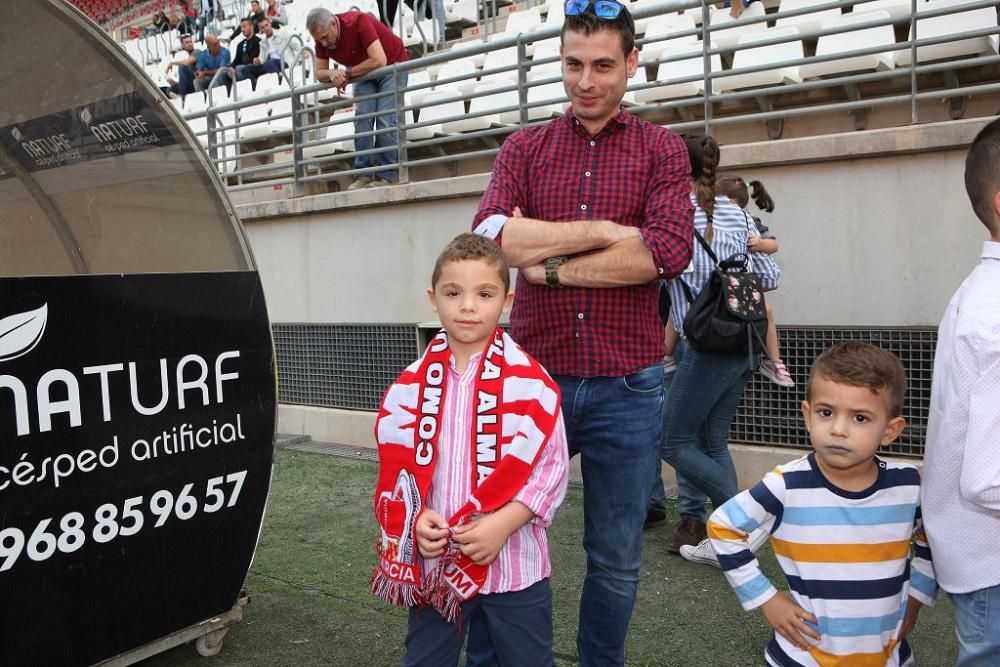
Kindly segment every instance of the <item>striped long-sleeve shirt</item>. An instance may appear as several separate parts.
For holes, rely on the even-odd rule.
[[[522,590],[548,577],[551,570],[546,530],[565,495],[568,475],[568,448],[563,419],[560,413],[555,427],[526,484],[513,498],[526,506],[535,514],[534,518],[511,535],[489,568],[485,584],[479,593],[488,594]],[[452,359],[441,419],[440,445],[426,505],[447,519],[467,502],[472,490],[472,454],[471,437],[475,406],[474,396],[476,375],[480,353],[472,356],[464,373],[457,372]],[[421,571],[427,573],[435,566],[437,559],[427,560],[420,558]]]
[[[757,608],[778,593],[747,546],[746,535],[759,527],[769,531],[771,543],[795,603],[818,618],[814,628],[822,637],[807,651],[800,650],[776,633],[764,653],[768,664],[783,667],[813,666],[876,667],[906,665],[913,659],[907,643],[897,641],[909,596],[932,606],[937,591],[930,551],[923,533],[919,502],[919,472],[911,465],[880,460],[877,482],[862,492],[849,492],[832,485],[817,467],[813,453],[776,468],[754,487],[735,496],[711,515],[707,530],[727,579],[746,610]],[[916,541],[911,571],[910,541]]]

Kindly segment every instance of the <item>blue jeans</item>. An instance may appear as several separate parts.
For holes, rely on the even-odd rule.
[[[728,434],[746,385],[755,370],[744,355],[729,355],[698,352],[684,340],[679,343],[675,356],[678,366],[664,405],[661,457],[679,473],[678,512],[704,517],[704,499],[697,491],[708,496],[716,509],[738,492],[736,472],[728,448]]]
[[[275,58],[271,58],[258,65],[251,64],[245,65],[239,65],[235,67],[236,77],[237,82],[250,78],[252,79],[254,88],[256,85],[257,79],[260,75],[270,73],[280,73],[282,66],[280,59]]]
[[[187,65],[180,65],[178,68],[178,76],[177,83],[170,85],[169,90],[180,96],[186,95],[195,91],[194,80],[195,74],[193,68]]]
[[[1000,664],[1000,585],[964,594],[948,594],[954,606],[956,633],[959,643],[959,654],[956,667],[995,667]]]
[[[355,116],[377,113],[379,129],[396,128],[396,115],[395,82],[392,74],[380,79],[371,79],[354,83],[354,98],[373,95],[377,93],[387,93],[378,97],[357,101],[355,105]],[[354,145],[356,151],[363,151],[375,148],[391,148],[398,144],[397,132],[392,131],[374,136],[355,136]],[[380,153],[354,156],[354,166],[357,170],[374,166],[395,166],[398,162],[398,150],[387,150]],[[358,135],[372,131],[375,124],[375,116],[365,118],[359,118],[354,121],[355,131]],[[392,168],[374,172],[375,177],[391,182],[396,182],[396,170]],[[401,82],[405,87],[408,77],[407,73],[402,73]]]
[[[469,625],[464,619],[477,619],[495,648],[501,665],[549,667],[553,665],[552,642],[552,593],[549,580],[544,579],[523,590],[505,593],[477,595],[462,605],[463,622],[459,624],[448,623],[430,606],[410,609],[405,655],[402,661],[403,667],[443,667],[457,664],[465,632]]]

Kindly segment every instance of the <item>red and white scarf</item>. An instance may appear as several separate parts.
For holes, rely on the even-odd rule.
[[[460,604],[475,596],[485,582],[488,566],[476,565],[451,541],[433,571],[421,576],[414,525],[424,507],[437,459],[442,408],[445,404],[450,356],[447,334],[442,329],[432,341],[423,357],[407,368],[385,394],[375,426],[380,466],[375,496],[375,513],[382,532],[376,546],[378,564],[371,581],[371,592],[397,607],[430,604],[450,623],[459,620]],[[536,361],[523,352],[499,327],[479,361],[474,388],[475,416],[469,437],[443,446],[468,446],[472,452],[471,495],[463,506],[446,520],[452,528],[479,514],[495,511],[509,502],[526,483],[557,422],[560,406],[559,387]]]

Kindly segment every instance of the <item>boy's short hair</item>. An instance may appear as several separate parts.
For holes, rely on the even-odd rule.
[[[564,36],[567,31],[577,32],[587,36],[603,30],[615,31],[619,34],[624,56],[628,57],[635,47],[635,25],[628,8],[624,5],[615,19],[606,19],[598,17],[594,12],[592,4],[583,13],[576,15],[566,15],[560,35],[560,44],[564,44]]]
[[[814,379],[821,377],[828,380],[857,387],[867,387],[874,393],[885,392],[889,402],[890,417],[899,417],[902,412],[902,405],[906,389],[906,376],[902,363],[896,355],[886,350],[861,341],[849,341],[829,348],[820,354],[811,367],[806,399],[811,401],[811,392]]]
[[[991,122],[982,129],[971,144],[965,163],[965,184],[969,198],[975,213],[993,235],[1000,231],[1000,225],[994,205],[995,196],[1000,189],[1000,119]]]
[[[462,233],[448,243],[437,258],[432,275],[431,288],[435,288],[445,265],[454,262],[472,260],[482,260],[494,266],[497,270],[502,280],[506,293],[510,288],[510,275],[509,266],[500,247],[492,240],[482,235],[471,233]]]

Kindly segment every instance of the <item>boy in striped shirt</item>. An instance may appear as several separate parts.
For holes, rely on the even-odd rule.
[[[760,608],[776,633],[764,652],[767,664],[781,667],[806,666],[892,667],[912,664],[913,658],[905,638],[915,625],[920,606],[933,604],[937,588],[929,550],[921,523],[918,470],[912,465],[887,461],[875,456],[877,448],[894,442],[906,424],[901,414],[906,379],[902,365],[895,355],[866,343],[850,342],[827,349],[814,362],[802,411],[813,452],[775,469],[754,487],[735,496],[711,514],[707,530],[724,572],[745,610]],[[765,576],[747,543],[747,535],[759,527],[766,529],[790,590],[778,591]],[[915,540],[914,557],[910,559],[911,540]]]

